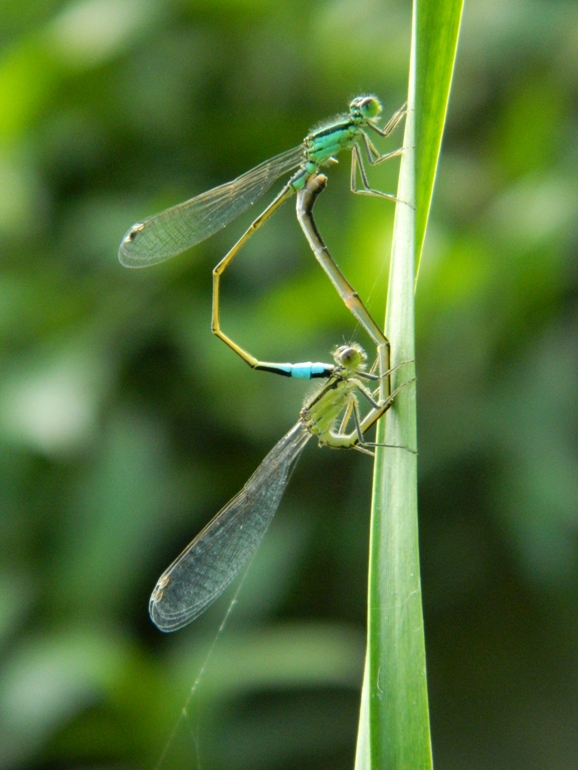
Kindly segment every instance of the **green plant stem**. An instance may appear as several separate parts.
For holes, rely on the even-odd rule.
[[[370,551],[368,676],[370,684],[370,744],[371,766],[377,768],[418,768],[425,770],[432,767],[418,545],[417,494],[417,455],[406,449],[380,449],[376,462]],[[393,388],[404,382],[411,382],[398,394],[395,407],[381,429],[378,441],[415,450],[417,445],[415,383],[414,309],[415,245],[415,57],[411,59],[409,98],[398,197],[412,205],[398,205],[395,219],[386,325],[386,334],[394,341],[392,365],[408,362],[396,372]]]
[[[356,770],[429,770],[433,767],[429,721],[423,617],[419,562],[417,500],[417,455],[408,450],[417,450],[415,356],[414,287],[429,214],[447,109],[462,9],[462,0],[414,0],[407,118],[397,197],[404,202],[397,205],[393,239],[385,331],[392,344],[392,366],[407,362],[395,372],[392,387],[408,382],[378,429],[377,441],[403,448],[379,448],[376,453],[372,508],[369,579],[368,642],[356,760]]]

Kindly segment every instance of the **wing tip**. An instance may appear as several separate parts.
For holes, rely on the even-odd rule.
[[[164,633],[169,633],[177,630],[187,623],[181,619],[176,619],[161,612],[157,602],[151,597],[149,604],[149,614],[152,621],[159,630]]]
[[[137,236],[144,230],[144,223],[140,222],[136,222],[126,233],[123,238],[119,247],[118,255],[119,263],[125,267],[131,268],[145,266],[139,263],[138,255],[135,251],[134,247]]]

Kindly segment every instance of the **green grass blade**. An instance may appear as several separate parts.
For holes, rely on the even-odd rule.
[[[416,125],[415,131],[416,147],[415,165],[416,171],[416,228],[415,232],[416,276],[419,267],[430,209],[446,117],[455,62],[463,4],[463,0],[426,0],[422,2],[415,0],[414,6],[416,33],[414,44],[415,57]]]
[[[369,579],[368,644],[356,762],[356,770],[429,770],[432,766],[418,542],[417,495],[417,456],[402,449],[383,448],[377,451],[373,492]],[[392,345],[392,365],[409,362],[395,374],[393,388],[415,377],[414,286],[428,219],[449,96],[462,9],[462,0],[415,0],[414,9],[408,106],[398,197],[415,205],[415,210],[403,204],[397,206],[391,262],[386,330]],[[417,449],[415,382],[401,390],[393,408],[379,426],[378,442]]]

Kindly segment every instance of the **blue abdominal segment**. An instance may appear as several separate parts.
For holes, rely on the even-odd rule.
[[[263,362],[258,364],[255,368],[284,376],[300,379],[329,378],[335,369],[334,365],[317,362],[305,362],[294,364],[280,364]]]

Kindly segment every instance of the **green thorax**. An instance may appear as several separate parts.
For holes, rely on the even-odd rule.
[[[381,105],[375,97],[357,97],[350,104],[349,112],[339,116],[311,130],[303,142],[304,154],[304,164],[289,182],[297,190],[303,187],[307,178],[313,173],[317,173],[322,166],[327,165],[342,149],[351,149],[358,139],[364,127],[376,119],[381,111]]]
[[[339,346],[333,354],[336,365],[335,370],[326,385],[306,401],[301,412],[301,419],[309,431],[319,439],[319,443],[336,447],[349,448],[358,442],[356,436],[339,435],[334,432],[334,427],[337,419],[344,414],[350,404],[357,401],[354,391],[359,387],[359,381],[356,377],[357,373],[361,373],[365,370],[366,353],[358,344],[353,344]]]

